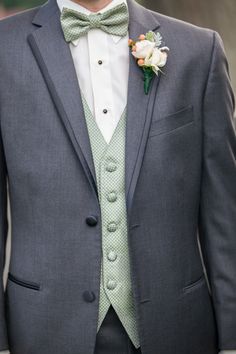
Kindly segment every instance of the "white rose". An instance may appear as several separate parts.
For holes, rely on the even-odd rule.
[[[154,47],[155,47],[155,43],[147,40],[144,40],[137,42],[135,46],[137,50],[132,52],[133,56],[139,59],[145,59],[145,58],[150,56],[153,51]]]
[[[168,48],[165,48],[165,52],[163,49],[163,51],[157,48],[154,48],[153,52],[151,57],[147,57],[146,56],[144,65],[153,67],[157,72],[159,69],[159,67],[161,67],[165,66],[167,59],[167,52]]]

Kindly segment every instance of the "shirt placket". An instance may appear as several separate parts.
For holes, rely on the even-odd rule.
[[[110,69],[110,59],[109,54],[108,35],[104,32],[98,29],[92,29],[88,34],[89,58],[90,64],[91,78],[94,102],[95,115],[95,119],[100,129],[103,133],[105,140],[109,142],[113,133],[114,121],[114,115],[112,101],[112,79]]]

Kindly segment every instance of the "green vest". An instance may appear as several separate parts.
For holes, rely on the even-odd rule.
[[[130,266],[128,240],[126,207],[125,192],[125,138],[126,108],[124,111],[116,127],[109,144],[107,144],[83,95],[82,100],[88,131],[96,174],[102,221],[102,257],[101,276],[99,306],[99,314],[97,332],[111,304],[112,305],[130,338],[136,348],[140,346],[139,342],[136,318],[131,285]]]

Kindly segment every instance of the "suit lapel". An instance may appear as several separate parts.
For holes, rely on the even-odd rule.
[[[28,37],[28,41],[44,78],[56,108],[89,181],[97,197],[98,196],[95,170],[82,102],[81,94],[73,61],[68,43],[65,42],[60,22],[60,11],[58,6],[56,0],[49,0],[47,3],[40,7],[32,22],[35,27]],[[151,119],[152,107],[155,97],[159,79],[158,77],[154,78],[148,95],[144,95],[143,82],[143,74],[141,69],[137,65],[132,55],[130,53],[129,66],[129,77],[128,90],[127,113],[126,139],[125,184],[127,207],[128,211],[130,210],[135,189],[142,162],[149,127]],[[129,32],[129,36],[134,39],[138,37],[140,33],[145,33],[150,30],[155,30],[160,26],[153,14],[148,10],[139,5],[133,0],[127,0],[130,15]]]
[[[159,81],[159,76],[154,78],[148,95],[145,95],[144,91],[143,72],[138,66],[132,54],[130,53],[129,81],[128,88],[127,115],[126,140],[126,160],[125,164],[126,176],[126,193],[127,211],[130,212],[133,197],[143,157],[148,134],[148,129],[151,121],[152,109],[156,94],[157,88]],[[129,12],[130,16],[129,33],[130,38],[135,39],[141,34],[144,34],[150,30],[155,30],[160,26],[156,19],[150,11],[137,4],[134,0],[128,0]]]
[[[28,40],[36,60],[40,68],[57,110],[86,174],[92,187],[97,194],[96,178],[89,138],[86,124],[79,85],[73,61],[68,43],[65,42],[60,22],[60,10],[55,0],[51,0],[40,8],[33,20],[33,24],[37,26],[35,30],[28,36]]]

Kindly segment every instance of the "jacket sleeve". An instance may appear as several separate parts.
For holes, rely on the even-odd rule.
[[[219,342],[219,350],[236,350],[236,344],[236,141],[234,119],[235,102],[230,80],[227,61],[222,41],[218,33],[213,31],[213,43],[211,61],[204,97],[203,108],[203,155],[201,189],[199,221],[199,238],[209,283],[211,290],[217,325]]]
[[[0,277],[1,281],[0,292],[0,350],[8,350],[8,342],[6,325],[5,312],[5,302],[3,280],[3,274],[5,263],[5,254],[7,235],[8,231],[7,208],[7,171],[4,154],[2,139],[1,128],[0,131]]]

